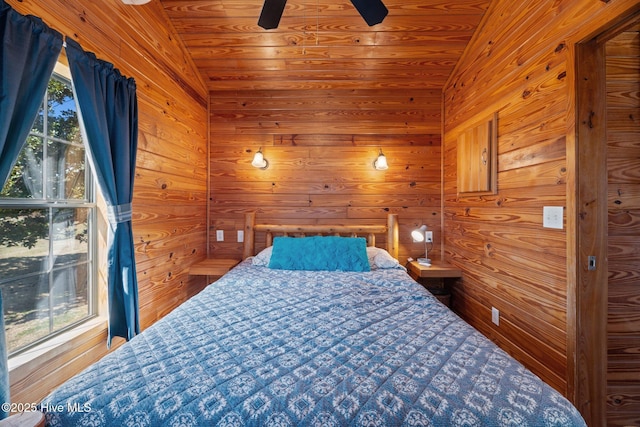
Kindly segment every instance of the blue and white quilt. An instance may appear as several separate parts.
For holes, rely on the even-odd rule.
[[[380,269],[368,272],[338,272],[274,270],[244,262],[141,334],[61,386],[41,403],[50,410],[45,416],[49,426],[477,426],[585,426],[580,414],[567,400],[444,306],[400,269]]]

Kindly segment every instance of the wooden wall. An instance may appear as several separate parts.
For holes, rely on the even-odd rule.
[[[241,244],[236,242],[236,230],[242,230],[245,212],[257,209],[257,221],[316,223],[385,223],[387,213],[398,213],[400,226],[400,260],[423,255],[424,245],[411,242],[410,231],[425,222],[434,232],[434,257],[439,257],[441,209],[441,144],[440,140],[441,94],[437,91],[413,90],[331,90],[213,91],[210,97],[211,188],[210,199],[211,224],[210,253],[217,257],[241,257]],[[270,165],[267,170],[259,170],[250,165],[254,153],[261,148]],[[390,168],[385,171],[374,170],[373,163],[382,148]],[[225,231],[225,242],[217,242],[214,230]]]
[[[50,26],[75,39],[87,50],[95,52],[98,57],[113,63],[124,75],[136,78],[139,106],[139,144],[133,202],[133,225],[140,299],[141,327],[146,328],[204,286],[204,279],[187,275],[189,266],[206,255],[207,159],[207,91],[184,47],[171,33],[171,26],[162,7],[156,2],[137,7],[125,6],[118,0],[8,0],[9,4],[20,13],[38,15]],[[51,355],[48,359],[11,372],[11,394],[13,402],[36,402],[53,387],[106,353],[106,331],[102,327],[98,332],[94,330],[70,342],[56,355]]]
[[[467,320],[559,390],[572,398],[575,377],[572,268],[573,237],[565,230],[543,229],[542,206],[564,206],[567,226],[572,222],[574,123],[573,64],[574,46],[637,5],[637,0],[541,0],[534,2],[493,0],[483,22],[445,88],[444,99],[439,91],[378,89],[250,90],[207,91],[157,1],[136,8],[122,5],[119,0],[7,0],[18,12],[39,15],[50,25],[73,38],[138,82],[140,129],[137,173],[134,191],[134,230],[143,328],[148,326],[205,285],[203,278],[188,277],[187,268],[208,250],[212,256],[241,256],[241,245],[235,241],[246,211],[258,210],[258,218],[271,221],[340,222],[382,222],[389,211],[400,214],[400,258],[421,256],[422,246],[411,242],[408,231],[424,222],[434,231],[436,259],[442,254],[465,271],[455,291],[453,305]],[[456,187],[456,136],[469,124],[498,110],[499,114],[498,195],[459,199]],[[54,385],[106,353],[104,330],[73,341],[65,351],[29,372],[11,372],[13,401],[35,402]],[[261,147],[271,166],[263,171],[249,166],[254,152]],[[391,167],[386,171],[375,171],[372,164],[381,147]],[[491,306],[501,310],[500,327],[491,324]],[[217,242],[213,230],[225,230],[225,242]]]
[[[640,77],[640,23],[636,23],[634,27],[610,40],[605,44],[606,66],[607,139],[608,199],[608,315],[607,418],[609,426],[640,425],[640,294],[638,286],[640,282]]]
[[[574,398],[576,365],[573,352],[575,348],[575,260],[572,256],[576,238],[568,232],[574,225],[575,174],[574,52],[576,43],[593,36],[637,5],[637,1],[625,0],[594,2],[585,0],[521,2],[495,0],[491,4],[485,18],[444,90],[443,151],[445,256],[463,270],[464,278],[453,293],[454,308],[467,320],[557,389],[569,397]],[[456,137],[467,125],[496,111],[499,113],[498,128],[498,192],[496,196],[458,197],[456,185]],[[561,206],[565,208],[565,228],[560,230],[541,227],[543,206]],[[491,306],[500,310],[500,326],[491,323]]]

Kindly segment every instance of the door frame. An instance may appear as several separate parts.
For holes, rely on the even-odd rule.
[[[608,25],[595,36],[577,44],[575,50],[575,118],[572,122],[575,126],[574,145],[567,145],[567,165],[575,164],[575,190],[568,192],[572,215],[568,215],[568,236],[574,236],[573,243],[569,237],[567,248],[567,262],[568,278],[575,277],[575,297],[568,291],[567,308],[567,320],[575,339],[568,347],[569,372],[573,372],[571,395],[575,404],[583,415],[588,425],[601,426],[607,425],[607,364],[608,276],[607,250],[608,240],[608,205],[606,87],[606,64],[605,43],[640,20],[640,12],[635,10]],[[590,268],[590,257],[595,257],[595,266]]]

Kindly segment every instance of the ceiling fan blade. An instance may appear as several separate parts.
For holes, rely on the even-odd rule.
[[[265,29],[274,29],[278,27],[279,23],[285,7],[287,0],[265,0],[263,6],[258,22],[259,26]]]
[[[352,3],[370,27],[382,22],[387,15],[388,14],[388,10],[381,0],[351,0]]]

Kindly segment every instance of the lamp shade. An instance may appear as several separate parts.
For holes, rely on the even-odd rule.
[[[427,225],[423,225],[418,228],[413,230],[411,233],[413,240],[417,242],[421,242],[425,241],[425,233],[427,229]]]
[[[254,157],[251,164],[255,167],[261,169],[266,169],[268,166],[268,161],[264,158],[263,154],[260,149],[259,151],[255,153]]]

